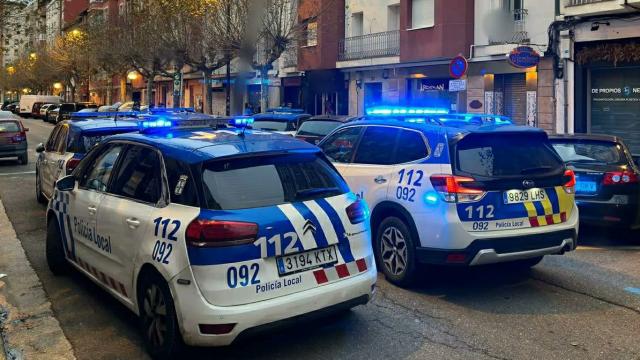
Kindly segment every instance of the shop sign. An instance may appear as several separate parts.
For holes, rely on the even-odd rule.
[[[449,92],[455,92],[466,91],[467,85],[467,81],[463,79],[459,79],[457,80],[450,80],[449,83]]]
[[[628,86],[624,86],[622,87],[591,88],[591,92],[593,101],[610,102],[640,102],[640,87]]]
[[[302,78],[298,76],[294,77],[287,77],[283,78],[283,86],[287,87],[300,86],[302,85]]]
[[[468,68],[468,63],[465,57],[461,56],[457,56],[450,61],[449,69],[451,77],[455,79],[459,79],[466,75]]]
[[[447,79],[420,79],[420,83],[418,85],[418,89],[420,92],[437,91],[447,91],[449,83]]]
[[[529,68],[534,67],[538,65],[540,61],[540,54],[531,47],[529,46],[521,46],[516,48],[509,54],[508,59],[509,62],[512,66],[520,68]]]

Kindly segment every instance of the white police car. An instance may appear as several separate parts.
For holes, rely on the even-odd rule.
[[[343,125],[327,136],[319,145],[341,173],[353,191],[366,200],[370,208],[375,252],[379,266],[389,280],[399,285],[409,285],[415,278],[418,263],[444,265],[478,265],[502,262],[509,262],[528,267],[536,265],[545,255],[560,254],[575,249],[578,230],[578,213],[574,199],[575,178],[553,149],[545,133],[539,129],[512,125],[509,121],[492,118],[487,122],[467,122],[457,116],[447,116],[446,111],[418,108],[375,108],[368,119]]]
[[[45,144],[39,144],[36,149],[38,156],[36,164],[36,198],[38,202],[45,204],[53,196],[55,182],[62,177],[70,174],[87,152],[96,144],[107,136],[139,130],[136,122],[118,120],[118,117],[129,116],[133,114],[101,113],[88,113],[86,114],[73,114],[74,120],[64,121],[55,126]]]
[[[193,121],[180,121],[155,118],[141,123],[143,131],[109,137],[90,152],[71,175],[57,182],[55,195],[49,205],[46,253],[49,266],[53,273],[63,273],[71,264],[140,316],[148,351],[155,357],[172,358],[182,341],[189,345],[212,346],[228,345],[241,334],[260,327],[316,311],[338,308],[349,308],[369,302],[377,279],[371,244],[367,206],[351,193],[341,177],[317,147],[289,137],[266,132],[237,129],[218,129],[210,127],[176,128],[196,125]]]

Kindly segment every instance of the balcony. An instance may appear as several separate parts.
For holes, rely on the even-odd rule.
[[[339,43],[339,50],[338,61],[344,61],[399,56],[400,54],[400,33],[398,30],[370,34],[342,39]]]
[[[603,15],[607,14],[628,12],[630,10],[625,7],[625,0],[563,0],[561,12],[563,16],[586,16]],[[638,2],[638,0],[630,0],[628,3]]]

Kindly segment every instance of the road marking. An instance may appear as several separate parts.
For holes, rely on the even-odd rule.
[[[640,295],[640,288],[632,287],[628,287],[624,289],[624,290],[635,295]]]
[[[0,176],[12,176],[23,175],[34,174],[36,173],[35,169],[34,171],[20,172],[10,173],[0,174]]]
[[[583,246],[579,246],[575,249],[578,250],[595,251],[605,251],[608,249],[601,247]]]
[[[576,250],[589,251],[640,251],[640,246],[621,246],[609,245],[607,246],[596,247],[594,246],[578,246]]]

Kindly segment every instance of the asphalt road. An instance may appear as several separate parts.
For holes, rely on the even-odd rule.
[[[426,269],[421,282],[412,289],[398,289],[380,277],[377,297],[369,304],[342,315],[322,320],[302,323],[292,328],[279,330],[225,349],[189,349],[189,358],[318,359],[428,359],[640,359],[640,235],[582,228],[579,250],[564,256],[548,257],[532,271],[514,272],[504,265],[464,270]],[[35,146],[46,139],[53,126],[38,120],[23,120],[29,131],[30,165],[21,166],[12,161],[0,161],[0,196],[33,267],[42,281],[58,318],[79,359],[146,359],[137,330],[136,318],[99,288],[81,276],[55,277],[49,273],[44,257],[45,207],[36,203],[34,191]]]

